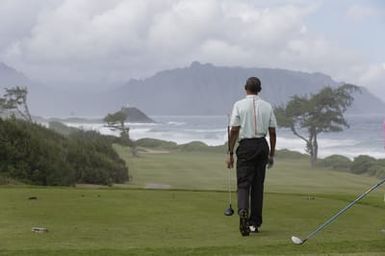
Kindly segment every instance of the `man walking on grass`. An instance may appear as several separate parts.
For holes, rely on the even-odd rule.
[[[236,151],[237,161],[236,165],[237,181],[238,213],[240,217],[240,231],[242,236],[247,236],[251,233],[257,233],[262,223],[262,215],[264,183],[266,167],[271,168],[274,162],[274,158],[276,139],[276,119],[271,105],[267,102],[261,99],[258,95],[261,90],[261,81],[256,77],[250,77],[245,84],[246,97],[238,101],[234,104],[230,122],[229,148],[228,157],[226,161],[228,168],[232,168],[234,164],[233,150],[238,139],[239,145]],[[269,132],[270,142],[270,150],[265,137]]]

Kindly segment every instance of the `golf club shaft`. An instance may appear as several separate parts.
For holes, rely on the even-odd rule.
[[[384,183],[385,183],[385,179],[383,179],[383,180],[373,186],[364,193],[362,194],[353,201],[346,206],[341,210],[330,218],[307,236],[303,241],[304,242],[309,239],[325,227],[332,222],[339,216],[350,208],[356,203],[359,201],[372,191],[379,187],[380,186]]]
[[[231,193],[231,170],[232,169],[228,168],[228,183],[229,199],[229,204],[231,208],[232,199],[231,201],[232,198]],[[228,113],[227,117],[228,116],[227,128],[228,146],[228,152],[230,152],[230,117]]]
[[[229,204],[231,207],[232,202],[231,189],[231,171],[229,168],[228,173],[228,183],[229,199]]]

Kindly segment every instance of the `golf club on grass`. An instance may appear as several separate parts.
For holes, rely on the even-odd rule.
[[[224,213],[225,216],[232,216],[234,214],[234,210],[232,209],[231,196],[232,198],[231,193],[230,181],[231,179],[231,171],[229,168],[228,173],[228,186],[229,202],[229,208],[226,209]]]
[[[224,213],[225,216],[231,216],[234,214],[234,210],[232,209],[232,205],[231,200],[232,202],[231,189],[231,170],[232,169],[228,168],[228,172],[227,183],[229,198],[229,208],[226,209]],[[229,118],[229,114],[228,117],[228,124],[227,128],[228,144],[228,151],[230,151],[230,135]]]
[[[339,216],[346,211],[372,191],[379,187],[384,183],[385,183],[385,179],[384,179],[379,182],[373,186],[364,193],[359,196],[353,201],[346,206],[345,207],[322,224],[315,230],[308,235],[303,239],[300,238],[296,236],[292,236],[291,239],[292,242],[297,245],[301,245],[303,244],[312,237],[332,222]]]

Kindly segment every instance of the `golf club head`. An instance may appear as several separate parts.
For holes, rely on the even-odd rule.
[[[307,240],[303,240],[298,237],[294,236],[292,236],[291,239],[292,242],[297,245],[301,245]]]
[[[232,216],[234,214],[234,210],[232,208],[230,204],[230,207],[225,210],[224,215],[227,216]]]

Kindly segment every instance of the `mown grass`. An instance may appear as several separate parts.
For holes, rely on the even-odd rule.
[[[131,158],[129,152],[119,147],[120,154],[126,157],[134,179],[132,184],[102,188],[69,188],[6,186],[0,187],[0,255],[183,255],[384,255],[385,249],[385,207],[382,188],[370,195],[322,232],[316,238],[301,246],[293,245],[290,241],[290,235],[297,235],[303,237],[377,181],[373,178],[329,171],[324,169],[309,170],[307,161],[299,159],[277,159],[275,168],[268,171],[264,213],[264,222],[261,233],[248,237],[241,237],[238,231],[238,217],[224,217],[223,212],[227,206],[226,180],[227,171],[224,167],[224,155],[218,153],[196,152],[181,152],[142,154],[140,158]],[[142,189],[149,184],[168,184],[171,188],[166,190],[152,189]],[[47,227],[49,232],[40,234],[31,232],[33,226]],[[28,200],[29,197],[37,197],[37,200]]]
[[[129,185],[123,187],[136,187],[143,188],[150,184],[167,185],[171,188],[181,189],[227,190],[227,185],[228,170],[225,166],[225,159],[226,155],[224,153],[192,152],[186,152],[176,151],[169,153],[143,153],[137,158],[132,157],[130,151],[126,148],[115,146],[121,157],[125,159],[129,166],[129,171],[133,178]],[[352,194],[361,193],[361,190],[373,185],[379,180],[374,177],[362,176],[341,172],[335,171],[325,168],[310,168],[308,161],[302,158],[280,158],[278,157],[273,168],[267,171],[266,184],[266,192],[313,194],[321,193],[334,195],[339,193],[346,194]],[[232,189],[235,190],[235,170],[231,170],[232,184]]]

